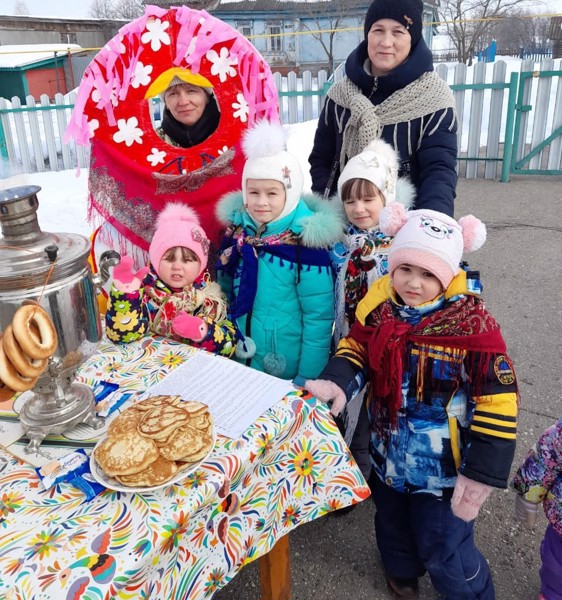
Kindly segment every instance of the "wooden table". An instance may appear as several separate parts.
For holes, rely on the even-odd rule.
[[[368,489],[324,404],[297,390],[281,400],[254,423],[239,440],[218,437],[212,456],[196,471],[181,482],[145,495],[107,491],[87,503],[79,490],[65,483],[45,492],[33,468],[0,450],[0,597],[31,598],[36,594],[53,599],[98,600],[121,598],[192,600],[208,598],[230,581],[243,566],[259,558],[262,600],[289,600],[291,592],[288,532],[296,527],[368,497]],[[186,347],[167,340],[147,339],[126,346],[102,345],[100,352],[81,368],[81,380],[111,379],[124,387],[146,388],[183,361]]]

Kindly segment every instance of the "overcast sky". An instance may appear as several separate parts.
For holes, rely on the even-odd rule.
[[[72,18],[81,18],[88,17],[88,11],[92,0],[22,0],[26,5],[30,15],[41,16],[54,16]],[[537,2],[531,3],[543,14],[562,13],[562,0],[544,0],[540,5],[540,9],[537,8]],[[15,14],[15,7],[17,4],[17,0],[0,0],[0,14],[9,15]],[[181,4],[181,0],[177,4]]]

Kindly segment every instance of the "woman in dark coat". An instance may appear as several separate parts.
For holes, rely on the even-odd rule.
[[[457,122],[453,95],[448,86],[434,71],[432,56],[422,36],[423,5],[421,0],[374,0],[367,13],[364,28],[365,38],[347,59],[345,66],[346,77],[331,87],[319,120],[309,161],[311,166],[312,190],[327,198],[336,192],[339,175],[349,158],[358,154],[375,138],[381,137],[398,151],[400,163],[400,176],[408,176],[416,188],[417,194],[414,208],[429,208],[453,216],[456,182]]]

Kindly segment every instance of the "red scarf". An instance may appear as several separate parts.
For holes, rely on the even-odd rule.
[[[402,403],[402,383],[403,369],[409,358],[409,345],[416,344],[429,350],[429,346],[438,346],[477,353],[477,363],[469,366],[477,367],[472,383],[476,391],[484,383],[492,355],[506,353],[506,347],[497,322],[486,310],[482,301],[474,296],[466,296],[427,316],[415,325],[409,324],[396,316],[389,301],[382,303],[369,314],[366,326],[356,320],[348,336],[367,347],[369,376],[371,381],[373,400],[388,409],[392,422],[396,422],[396,415]],[[426,385],[431,382],[431,378],[427,378]]]
[[[89,174],[89,192],[88,219],[98,224],[107,219],[127,240],[147,251],[153,235],[156,218],[169,201],[184,203],[194,209],[209,239],[218,246],[221,228],[215,213],[216,205],[222,196],[240,187],[244,160],[238,146],[215,159],[182,175],[178,170],[181,163],[180,158],[159,171],[148,163],[132,156],[130,152],[117,148],[102,139],[91,145],[91,166]],[[196,148],[178,150],[191,155],[198,153]]]

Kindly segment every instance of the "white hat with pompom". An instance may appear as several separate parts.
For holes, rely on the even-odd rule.
[[[285,188],[286,196],[284,209],[276,220],[281,219],[293,211],[301,198],[304,182],[303,174],[298,159],[286,150],[287,138],[287,132],[280,123],[272,123],[265,120],[260,120],[252,128],[247,130],[242,141],[242,146],[246,159],[242,177],[242,188],[244,205],[247,206],[246,185],[247,179],[273,180],[281,182]]]

